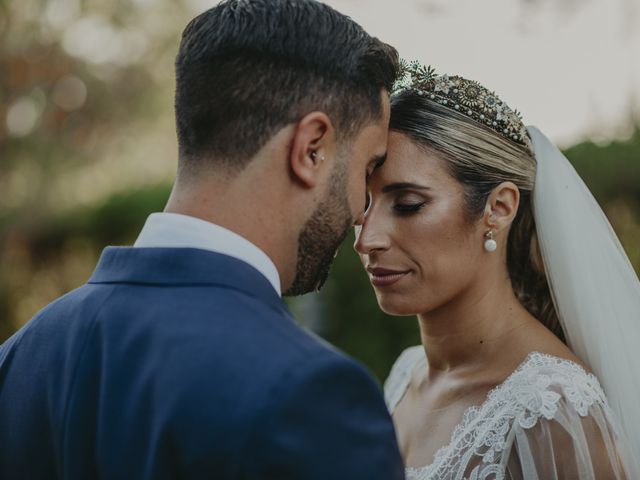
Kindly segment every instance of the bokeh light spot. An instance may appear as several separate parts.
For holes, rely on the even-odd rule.
[[[54,103],[64,110],[69,111],[75,110],[81,108],[85,103],[87,96],[87,88],[84,82],[76,76],[66,76],[58,81],[54,88],[52,96]]]
[[[6,123],[7,129],[10,135],[16,137],[24,137],[31,133],[35,127],[40,116],[40,112],[37,103],[31,98],[27,96],[21,98],[16,101],[9,107],[6,118]]]

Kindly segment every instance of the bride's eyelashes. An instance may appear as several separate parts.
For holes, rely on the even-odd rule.
[[[415,194],[405,195],[400,196],[394,201],[393,208],[398,214],[408,214],[417,212],[427,205],[431,200],[422,196],[416,196]]]
[[[418,198],[405,198],[401,197],[393,201],[392,207],[395,212],[401,214],[408,214],[417,212],[430,203],[432,199]],[[371,194],[367,191],[365,198],[364,212],[367,212],[371,204]]]
[[[427,203],[426,201],[424,202],[410,204],[402,203],[396,203],[393,208],[396,212],[405,214],[408,213],[414,213],[422,209]]]

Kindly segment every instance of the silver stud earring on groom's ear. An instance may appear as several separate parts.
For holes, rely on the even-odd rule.
[[[317,160],[318,156],[317,152],[316,151],[312,151],[310,154],[310,158],[315,162]],[[320,161],[324,161],[325,160],[325,156],[323,155],[322,154],[319,158]]]
[[[484,235],[486,239],[484,243],[484,247],[485,251],[490,252],[494,252],[497,248],[497,244],[495,240],[493,238],[493,232],[494,231],[490,230]]]

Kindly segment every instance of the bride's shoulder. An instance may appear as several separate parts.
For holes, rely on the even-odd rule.
[[[535,351],[528,354],[526,358],[506,380],[490,392],[485,402],[480,407],[471,407],[465,414],[463,422],[454,431],[452,445],[453,458],[460,458],[466,451],[482,458],[483,463],[477,467],[479,474],[475,478],[504,467],[496,464],[504,459],[504,452],[516,451],[523,465],[535,466],[532,471],[538,472],[540,478],[560,478],[555,470],[560,464],[564,472],[573,472],[577,468],[593,468],[583,466],[584,462],[594,462],[593,471],[599,473],[600,457],[593,456],[593,452],[614,452],[611,434],[617,428],[598,379],[581,365],[573,360]],[[592,478],[618,478],[606,473]],[[570,474],[561,478],[577,478],[577,475]]]
[[[385,400],[390,411],[393,410],[401,398],[410,382],[412,374],[417,365],[425,360],[425,355],[423,345],[417,345],[405,349],[398,357],[394,363],[387,378],[384,383],[384,388]]]
[[[541,352],[532,352],[518,368],[494,394],[497,400],[504,401],[514,404],[518,410],[534,416],[543,416],[549,419],[553,418],[558,409],[569,409],[574,410],[581,416],[586,416],[591,406],[595,404],[606,406],[607,402],[604,392],[596,376],[592,373],[577,359],[561,357]]]

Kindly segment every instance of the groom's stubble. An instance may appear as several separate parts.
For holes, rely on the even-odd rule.
[[[349,208],[347,159],[341,158],[337,163],[330,177],[326,195],[312,214],[299,234],[295,280],[283,295],[290,296],[300,295],[321,289],[328,277],[330,269],[339,247],[346,237],[353,222],[353,218]]]

